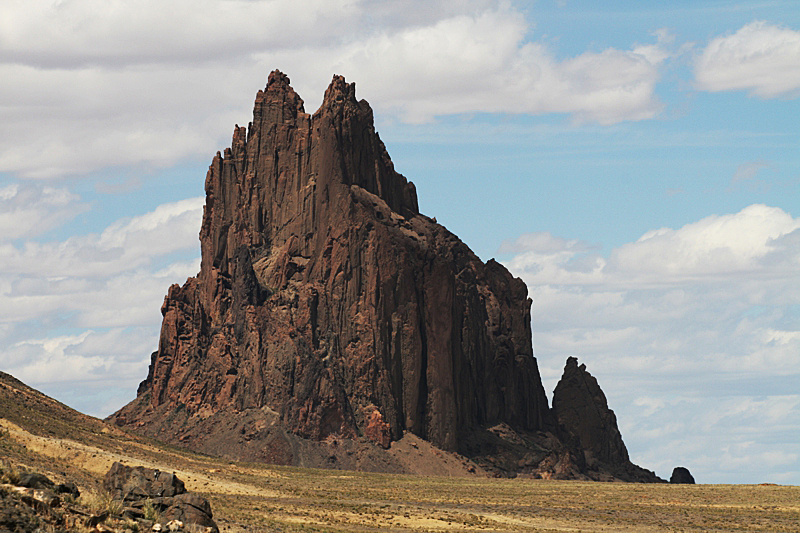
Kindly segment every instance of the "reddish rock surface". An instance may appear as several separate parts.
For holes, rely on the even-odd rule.
[[[530,340],[530,302],[525,284],[493,260],[485,264],[453,234],[419,212],[414,185],[397,173],[374,127],[371,107],[355,98],[355,86],[335,75],[316,114],[308,115],[285,75],[275,70],[256,98],[253,121],[248,128],[235,127],[231,148],[213,158],[206,180],[206,203],[201,231],[202,264],[198,276],[170,289],[162,307],[163,325],[158,349],[136,400],[113,416],[118,424],[143,428],[144,432],[181,440],[166,417],[201,420],[223,411],[268,410],[289,433],[318,442],[332,435],[355,439],[364,434],[376,409],[393,441],[410,431],[446,450],[457,450],[460,435],[482,426],[504,422],[523,430],[544,429],[550,416]]]
[[[309,115],[285,75],[276,70],[256,97],[252,123],[234,129],[231,147],[214,157],[206,177],[206,203],[200,236],[202,256],[200,273],[181,286],[171,286],[162,307],[163,321],[159,344],[136,399],[111,417],[118,425],[202,451],[237,458],[288,464],[403,472],[402,464],[380,451],[410,432],[441,449],[473,457],[489,470],[504,472],[561,468],[567,478],[579,471],[569,452],[553,434],[556,426],[545,396],[531,344],[530,304],[525,284],[492,259],[485,264],[451,232],[419,212],[415,187],[396,171],[374,127],[371,106],[355,98],[355,85],[335,75],[316,114]]]
[[[373,409],[371,414],[367,420],[364,430],[364,434],[368,439],[386,449],[390,448],[391,440],[391,433],[389,425],[384,420],[379,410]]]

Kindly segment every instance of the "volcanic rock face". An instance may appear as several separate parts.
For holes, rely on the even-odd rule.
[[[172,285],[162,307],[163,322],[159,345],[135,400],[112,417],[117,424],[211,453],[296,464],[308,441],[328,444],[365,437],[385,448],[409,431],[448,451],[458,450],[461,438],[479,429],[503,423],[521,432],[554,428],[532,350],[527,286],[492,259],[485,264],[453,234],[419,212],[414,185],[398,174],[373,126],[372,111],[366,101],[355,99],[355,86],[335,75],[318,112],[308,115],[285,75],[275,70],[256,98],[253,120],[247,128],[235,127],[231,147],[214,157],[206,178],[206,202],[200,235],[202,254],[201,271],[182,286]]]
[[[608,406],[606,398],[597,381],[575,357],[568,357],[562,377],[554,390],[552,410],[559,426],[558,434],[562,441],[583,450],[585,465],[581,470],[607,471],[614,477],[631,481],[662,482],[653,472],[641,468],[630,462],[627,450],[618,427],[615,414]]]
[[[558,422],[568,434],[576,436],[589,461],[596,460],[611,464],[621,463],[629,460],[628,453],[618,429],[614,412],[608,408],[606,397],[600,388],[597,381],[586,369],[585,365],[578,366],[577,358],[569,357],[566,364],[563,375],[556,387],[553,398],[553,410]]]

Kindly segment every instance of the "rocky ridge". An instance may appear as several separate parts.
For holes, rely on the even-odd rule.
[[[585,440],[560,425],[547,403],[531,344],[530,304],[525,284],[492,259],[485,264],[451,232],[419,212],[415,187],[396,171],[374,127],[371,106],[355,98],[355,85],[335,75],[317,112],[310,116],[285,75],[276,70],[256,98],[252,121],[247,128],[235,126],[231,147],[214,157],[206,177],[206,203],[200,235],[202,255],[200,273],[181,286],[171,286],[162,307],[163,321],[159,345],[135,400],[110,417],[119,426],[208,453],[274,463],[402,472],[390,454],[380,452],[411,433],[445,451],[461,453],[496,473],[578,477],[607,460],[628,462],[627,454],[597,455],[590,441],[588,467],[584,455]],[[617,430],[614,418],[602,420]]]

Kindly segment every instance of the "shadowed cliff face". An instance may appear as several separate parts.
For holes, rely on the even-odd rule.
[[[355,98],[355,86],[335,75],[318,112],[308,115],[285,75],[275,70],[256,98],[252,124],[235,128],[231,147],[213,157],[206,179],[206,203],[200,236],[202,256],[200,273],[182,286],[172,285],[162,307],[163,323],[158,349],[136,399],[112,417],[117,424],[205,451],[225,450],[236,456],[236,443],[258,450],[266,460],[297,463],[297,436],[311,441],[366,437],[384,447],[408,430],[446,450],[458,450],[460,439],[479,429],[502,423],[519,431],[533,432],[554,427],[532,351],[529,306],[526,285],[493,260],[485,264],[453,234],[419,212],[415,187],[396,171],[374,127],[371,107]]]
[[[578,365],[577,358],[569,357],[563,375],[554,392],[553,401],[553,410],[558,422],[567,433],[578,438],[589,463],[596,460],[611,464],[625,463],[629,460],[628,452],[622,440],[614,413],[608,406],[606,398],[597,381],[586,369],[585,365]]]
[[[558,435],[562,442],[566,443],[572,448],[581,451],[581,471],[588,472],[591,476],[592,471],[605,472],[618,479],[643,482],[664,482],[652,472],[639,467],[630,462],[628,452],[618,428],[615,414],[608,406],[606,398],[597,381],[575,357],[568,357],[562,377],[554,390],[552,411],[558,424]]]

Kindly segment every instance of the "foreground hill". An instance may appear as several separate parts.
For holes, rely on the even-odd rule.
[[[75,481],[84,495],[100,490],[101,479],[115,460],[176,473],[186,484],[186,488],[208,498],[222,532],[369,531],[485,531],[508,532],[560,531],[656,533],[679,530],[687,532],[713,531],[723,533],[738,531],[795,532],[800,521],[800,487],[766,486],[727,486],[603,483],[567,481],[393,475],[308,469],[226,461],[193,453],[123,432],[94,418],[85,416],[27,387],[6,374],[0,373],[0,459],[3,468],[31,469],[45,474],[56,482]]]
[[[613,416],[596,417],[595,410],[606,398],[593,392],[588,403],[569,403],[582,395],[564,394],[561,410],[572,424],[565,424],[548,405],[532,348],[530,306],[526,285],[493,259],[484,263],[455,235],[419,211],[415,186],[398,173],[374,128],[372,109],[341,76],[334,76],[318,111],[309,115],[286,75],[276,70],[256,97],[252,121],[247,128],[235,126],[231,147],[213,157],[206,179],[206,202],[200,236],[202,254],[200,274],[171,287],[162,307],[163,321],[158,348],[135,400],[110,417],[115,425],[207,453],[270,463],[388,472],[408,471],[388,450],[410,435],[444,451],[461,454],[498,475],[660,482],[654,474],[630,463]],[[580,420],[584,415],[602,424],[594,429]]]

